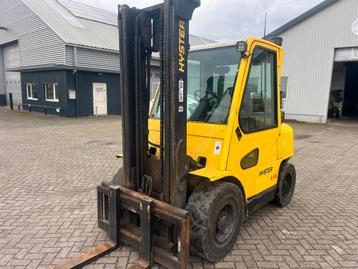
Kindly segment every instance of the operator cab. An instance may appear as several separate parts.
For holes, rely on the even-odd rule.
[[[205,168],[190,172],[191,175],[205,177],[213,181],[224,176],[228,176],[228,171],[243,181],[260,175],[262,184],[247,184],[247,198],[252,197],[276,184],[278,172],[283,156],[293,156],[292,130],[287,124],[283,124],[281,113],[279,81],[283,59],[283,50],[280,45],[266,40],[252,38],[245,42],[220,44],[212,44],[193,48],[189,53],[188,59],[187,102],[187,154]],[[155,144],[159,144],[160,116],[159,93],[158,89],[151,111],[149,122],[149,141]],[[242,52],[239,47],[245,48]]]
[[[224,141],[228,130],[227,126],[231,110],[234,93],[236,79],[241,60],[241,55],[236,48],[236,43],[213,44],[195,47],[190,52],[188,58],[187,117],[188,124],[187,133],[187,154],[204,166],[219,170],[219,165],[224,147]],[[160,128],[159,120],[160,116],[159,93],[158,89],[149,118],[150,142],[159,143],[159,132]]]

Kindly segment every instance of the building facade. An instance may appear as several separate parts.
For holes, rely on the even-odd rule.
[[[56,114],[64,116],[79,116],[115,114],[120,114],[119,99],[119,69],[117,20],[115,14],[66,0],[61,1],[49,0],[40,1],[30,0],[5,0],[0,2],[0,54],[1,58],[0,67],[0,104],[5,105],[10,103],[9,97],[11,92],[14,106],[20,106],[27,110]]]
[[[283,92],[283,103],[287,118],[297,120],[310,122],[325,123],[329,117],[358,117],[358,111],[358,0],[327,0],[269,34],[268,38],[278,36],[284,37],[285,56],[282,74],[281,88]]]
[[[13,104],[26,110],[66,116],[80,116],[120,114],[120,95],[119,45],[117,21],[117,14],[69,0],[1,0],[0,5],[0,105],[10,105],[10,94]],[[151,77],[153,89],[159,84],[159,60],[154,58],[152,62],[153,70]],[[192,45],[205,44],[212,41],[203,38],[191,36]]]

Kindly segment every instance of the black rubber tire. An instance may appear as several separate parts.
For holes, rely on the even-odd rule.
[[[296,171],[294,165],[290,164],[291,163],[286,163],[281,167],[280,172],[278,186],[277,192],[273,201],[273,203],[281,207],[286,207],[291,201],[294,194],[295,187],[296,183]]]
[[[190,214],[190,221],[191,225],[190,236],[192,254],[199,256],[211,262],[217,262],[226,256],[231,250],[237,239],[244,215],[244,198],[242,192],[235,184],[224,182],[199,185],[194,191],[190,197],[186,209]],[[219,219],[224,222],[219,223]],[[221,229],[226,230],[221,233]]]

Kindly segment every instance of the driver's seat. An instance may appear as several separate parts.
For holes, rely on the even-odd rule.
[[[189,121],[206,121],[207,117],[207,115],[212,109],[208,103],[208,101],[207,97],[208,93],[213,93],[213,83],[214,79],[215,78],[211,77],[207,79],[206,95],[199,100],[199,104],[191,115],[189,119]]]

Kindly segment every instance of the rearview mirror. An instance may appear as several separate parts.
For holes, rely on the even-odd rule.
[[[285,111],[281,110],[281,123],[285,122]]]
[[[220,67],[215,67],[214,73],[220,75],[224,75],[230,72],[230,68],[226,66],[218,66]]]

